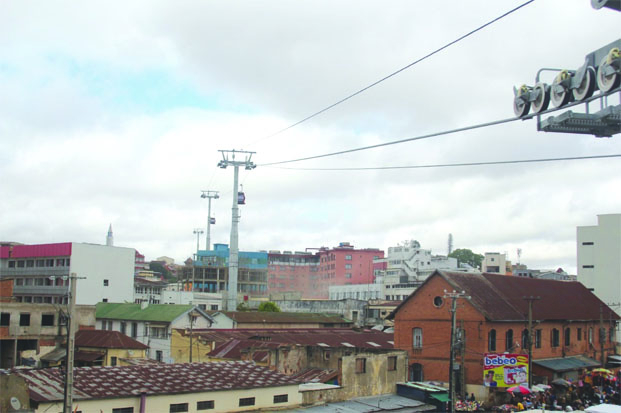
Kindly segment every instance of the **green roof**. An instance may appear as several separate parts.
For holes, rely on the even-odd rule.
[[[103,319],[127,320],[138,321],[148,321],[171,322],[184,313],[194,308],[194,305],[160,304],[151,304],[142,310],[141,304],[127,303],[105,303],[101,302],[96,304],[96,319]]]
[[[447,393],[433,393],[429,396],[441,402],[448,402],[450,399]]]

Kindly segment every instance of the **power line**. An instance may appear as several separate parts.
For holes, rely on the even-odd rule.
[[[363,167],[339,168],[302,168],[280,167],[275,166],[272,168],[292,170],[319,171],[351,171],[374,170],[408,169],[436,168],[451,167],[477,166],[492,165],[514,164],[525,163],[550,162],[561,161],[584,160],[621,157],[621,154],[614,154],[610,155],[603,155],[581,156],[572,157],[550,158],[515,160],[492,161],[486,162],[455,163],[449,164],[410,165],[404,166]]]
[[[341,104],[354,97],[379,84],[421,62],[481,30],[535,1],[536,0],[529,0],[524,3],[493,19],[433,51],[401,68],[361,89],[318,111],[276,132],[250,143],[250,145],[254,145],[260,141],[271,138],[297,126]]]

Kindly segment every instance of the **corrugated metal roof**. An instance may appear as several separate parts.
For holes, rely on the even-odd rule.
[[[55,243],[53,244],[23,245],[5,246],[0,246],[0,258],[4,259],[9,258],[49,257],[70,256],[72,249],[72,243]]]
[[[533,360],[532,363],[553,371],[560,372],[576,370],[601,366],[601,364],[596,360],[583,356],[571,356],[573,357],[555,358]]]
[[[309,368],[291,376],[291,377],[304,383],[324,383],[337,377],[338,371],[333,369],[329,369]]]
[[[239,323],[311,323],[336,323],[341,324],[346,323],[351,324],[352,322],[339,315],[332,314],[316,313],[277,312],[263,312],[247,311],[245,312],[222,312],[228,317]]]
[[[75,347],[82,347],[105,348],[135,349],[147,349],[148,346],[118,331],[100,330],[79,330],[75,336]]]
[[[604,318],[618,320],[619,316],[581,283],[520,277],[485,273],[470,273],[441,271],[437,270],[416,290],[389,315],[388,319],[393,319],[402,306],[407,302],[431,280],[436,277],[443,277],[456,291],[463,291],[471,297],[469,301],[489,320],[498,321],[526,321],[528,312],[528,302],[523,298],[530,296],[540,297],[533,305],[533,320],[599,320],[600,314],[600,304],[604,309]]]
[[[397,395],[387,394],[383,395],[375,396],[354,399],[347,401],[303,408],[284,411],[291,412],[308,412],[317,413],[321,412],[332,413],[340,412],[341,413],[366,413],[392,411],[395,412],[402,412],[435,411],[436,407],[432,405],[428,405],[422,402]]]
[[[166,304],[151,304],[142,310],[141,304],[127,303],[105,303],[101,302],[96,304],[96,319],[103,319],[125,320],[138,321],[148,321],[171,322],[183,314],[193,309],[194,305]]]
[[[300,382],[285,375],[257,365],[251,362],[236,361],[224,362],[144,365],[140,366],[92,367],[74,368],[74,400],[100,399],[118,397],[135,397],[144,392],[148,395],[158,395],[203,392],[219,390],[229,390],[294,385]],[[34,369],[30,370],[16,369],[10,371],[2,370],[0,374],[14,374],[25,379],[29,387],[31,399],[39,402],[63,400],[63,373],[61,369]]]
[[[294,330],[280,329],[262,329],[242,330],[236,329],[234,330],[194,330],[192,335],[210,342],[227,343],[234,339],[239,341],[250,340],[254,342],[268,342],[281,344],[306,345],[328,347],[352,347],[370,349],[394,349],[394,334],[371,329],[358,331],[350,329],[298,329]]]

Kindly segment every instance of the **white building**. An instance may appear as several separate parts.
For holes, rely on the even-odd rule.
[[[139,304],[129,303],[105,303],[99,302],[96,308],[96,328],[102,330],[119,331],[150,347],[146,354],[149,358],[168,363],[173,363],[174,359],[171,352],[171,345],[172,329],[203,329],[211,327],[214,319],[197,306],[189,305],[171,305],[143,303]]]
[[[506,258],[506,254],[502,253],[494,252],[486,252],[482,261],[482,272],[487,273],[494,273],[507,274],[507,266],[511,269],[511,265]]]
[[[351,285],[329,286],[329,300],[340,300],[348,298],[367,301],[372,300],[383,299],[383,288],[382,284],[375,283],[373,284],[357,284]]]
[[[69,276],[74,273],[77,275],[76,303],[82,305],[93,305],[101,301],[133,302],[133,278],[136,253],[135,249],[93,244],[68,242],[64,243],[29,245],[8,245],[0,247],[0,278],[10,278],[14,280],[13,294],[16,302],[37,303],[50,303],[55,304],[65,302],[69,288]]]
[[[408,296],[420,285],[424,282],[426,278],[436,270],[459,271],[457,259],[443,256],[433,256],[431,250],[422,249],[419,242],[415,240],[409,240],[400,245],[388,248],[388,252],[385,258],[373,261],[376,263],[387,263],[387,270],[376,270],[376,282],[383,285],[382,292],[382,298],[389,301],[405,299]]]
[[[594,226],[577,226],[577,261],[578,281],[590,288],[594,288],[593,292],[603,301],[614,309],[621,315],[621,274],[621,214],[604,214],[598,216],[598,224]]]

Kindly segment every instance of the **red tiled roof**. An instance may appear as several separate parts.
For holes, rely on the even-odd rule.
[[[101,330],[80,330],[76,332],[75,341],[75,347],[107,348],[138,349],[147,349],[148,346],[135,340],[128,336],[117,331]]]
[[[239,361],[222,362],[171,364],[113,367],[83,367],[74,369],[74,400],[101,399],[119,397],[137,397],[144,391],[148,395],[174,394],[269,387],[295,385],[300,382],[285,375],[257,365],[251,362]],[[31,399],[39,402],[63,400],[63,374],[61,369],[14,369],[10,371],[0,371],[0,374],[14,374],[25,379],[29,387]]]
[[[270,349],[277,348],[282,345],[279,343],[268,342],[253,340],[245,340],[233,339],[215,348],[207,354],[212,357],[219,358],[236,360],[240,360],[243,350],[251,348],[268,348]],[[258,351],[253,353],[253,361],[258,362],[262,362],[266,361],[269,353],[268,351]]]
[[[471,297],[470,301],[488,320],[505,321],[526,321],[528,313],[528,303],[525,297],[538,297],[539,299],[533,302],[533,320],[599,320],[601,305],[604,311],[604,318],[618,320],[619,316],[583,285],[578,282],[572,282],[509,276],[498,274],[436,271],[425,281],[424,285],[436,276],[442,277],[458,291],[463,291]],[[402,306],[414,296],[423,287],[419,287],[401,304],[388,317],[392,319]]]

